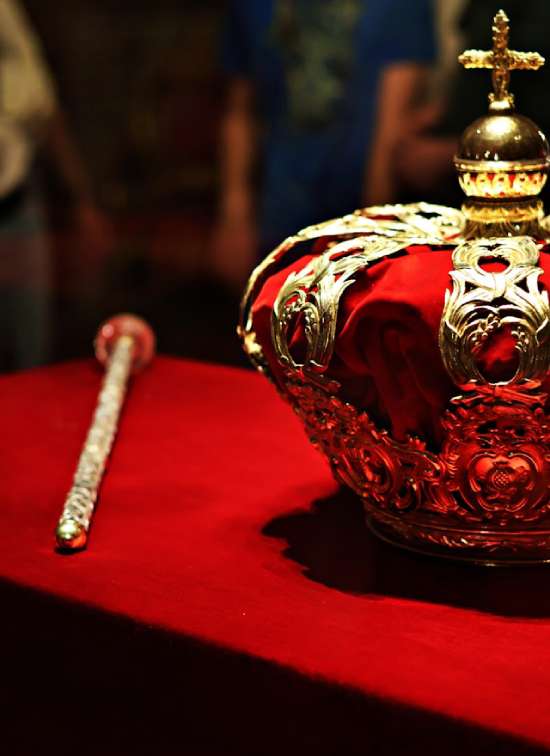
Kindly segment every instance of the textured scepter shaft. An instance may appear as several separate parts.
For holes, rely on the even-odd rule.
[[[106,371],[91,424],[78,462],[72,486],[67,495],[56,531],[56,542],[59,549],[66,551],[76,551],[85,547],[92,518],[106,464],[113,445],[131,371],[144,366],[151,359],[154,349],[154,337],[148,325],[134,316],[122,315],[109,321],[100,329],[96,343],[97,356],[106,366]]]
[[[77,549],[85,546],[88,532],[105,466],[113,444],[126,391],[132,360],[133,339],[128,336],[123,336],[118,339],[110,358],[94,415],[77,467],[72,486],[66,498],[57,529],[57,543],[60,548]]]

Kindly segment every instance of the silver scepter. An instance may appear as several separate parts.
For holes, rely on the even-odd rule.
[[[87,544],[89,530],[106,464],[113,445],[130,375],[140,370],[150,362],[154,354],[155,338],[152,330],[146,322],[136,316],[125,314],[113,317],[100,326],[95,341],[95,353],[98,360],[107,368],[91,424],[77,466],[72,486],[67,495],[56,531],[56,545],[59,550],[72,552],[84,549]]]

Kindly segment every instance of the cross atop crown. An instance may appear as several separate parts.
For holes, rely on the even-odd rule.
[[[510,27],[508,18],[504,10],[499,10],[493,19],[493,49],[488,51],[472,49],[464,51],[458,58],[459,62],[467,69],[492,69],[493,93],[489,94],[490,111],[509,111],[514,109],[514,96],[508,91],[511,70],[536,70],[544,65],[545,59],[537,53],[531,52],[520,52],[508,49]]]

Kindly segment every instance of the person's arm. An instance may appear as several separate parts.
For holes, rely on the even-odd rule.
[[[442,110],[439,103],[428,105],[419,112],[417,118],[413,119],[412,126],[405,138],[401,140],[395,153],[394,164],[395,173],[401,185],[411,192],[417,193],[420,197],[423,193],[434,191],[440,183],[446,184],[454,174],[453,157],[456,153],[458,145],[458,136],[439,136],[431,133],[440,121]]]
[[[395,198],[397,189],[394,162],[395,151],[412,126],[417,100],[427,83],[429,68],[421,64],[405,62],[393,64],[384,69],[379,81],[377,104],[377,116],[366,169],[364,199],[366,204],[380,204],[392,202]]]
[[[220,203],[214,239],[213,262],[215,270],[231,286],[241,286],[254,264],[257,248],[254,197],[252,181],[256,158],[256,123],[254,109],[254,94],[252,84],[244,78],[231,79],[228,89],[226,109],[222,119],[220,133]]]
[[[4,54],[0,68],[0,96],[2,117],[15,124],[17,128],[26,133],[30,142],[37,146],[51,163],[52,167],[65,185],[74,202],[76,220],[79,228],[86,236],[88,248],[96,250],[105,248],[111,232],[109,225],[93,201],[92,190],[87,170],[68,127],[56,93],[56,88],[39,40],[21,4],[16,0],[0,0],[0,42],[4,48]]]
[[[82,242],[81,249],[87,257],[101,259],[111,250],[114,241],[111,223],[95,202],[93,188],[88,171],[62,110],[58,107],[52,117],[42,144],[42,151],[63,183],[73,204],[74,222]]]
[[[253,216],[252,174],[254,169],[256,153],[255,119],[253,109],[253,92],[252,85],[244,79],[235,79],[230,82],[227,95],[227,107],[221,123],[220,164],[220,182],[221,186],[220,207],[220,219],[232,222]]]

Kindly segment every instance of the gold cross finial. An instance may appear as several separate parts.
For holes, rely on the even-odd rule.
[[[464,51],[458,58],[459,62],[467,69],[492,69],[493,93],[489,94],[490,111],[509,111],[514,109],[514,97],[508,90],[511,70],[536,70],[542,66],[546,60],[538,53],[513,51],[508,48],[509,36],[509,20],[504,10],[499,10],[493,19],[493,48],[489,51],[472,49]]]

